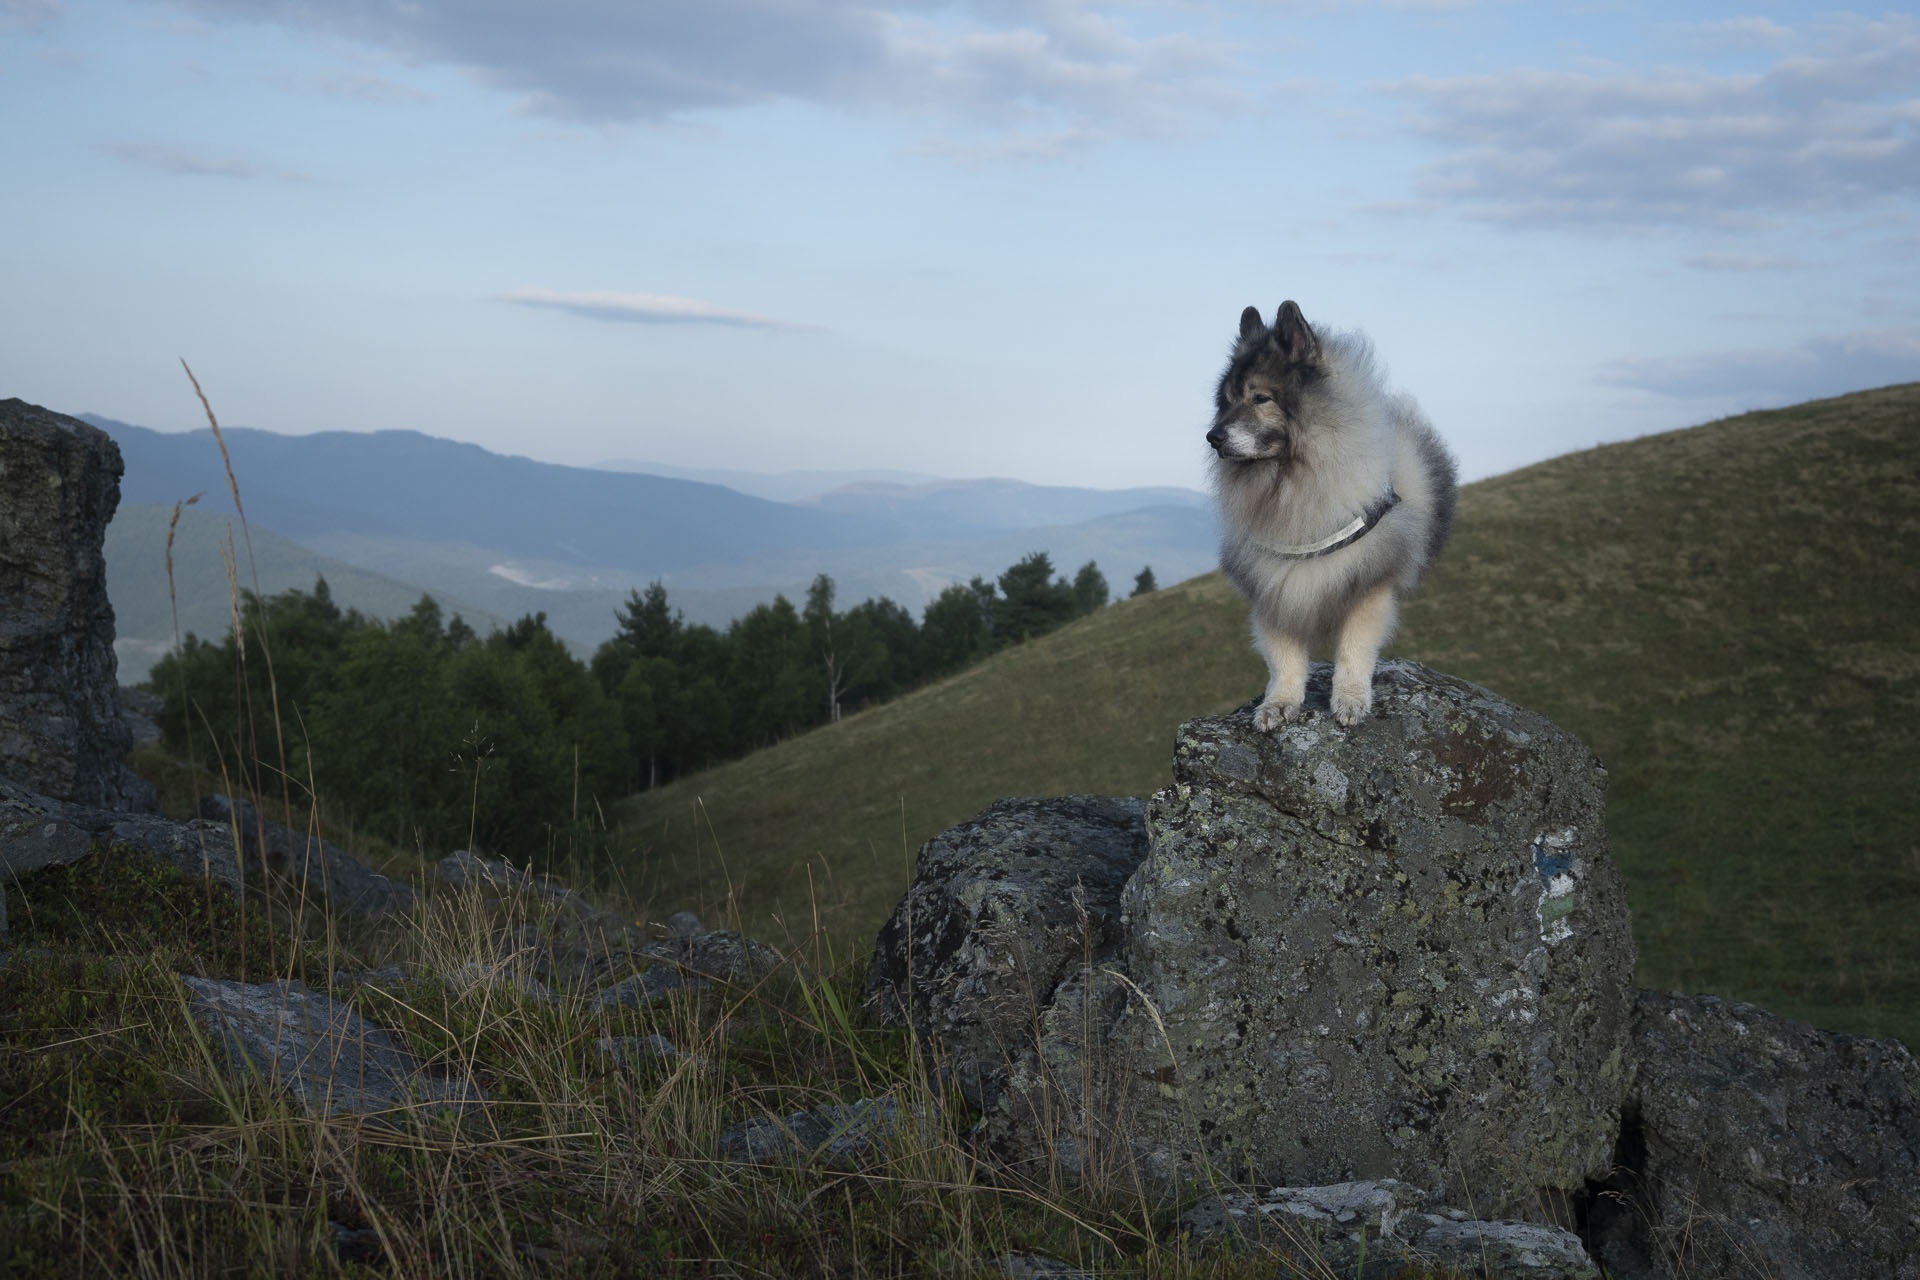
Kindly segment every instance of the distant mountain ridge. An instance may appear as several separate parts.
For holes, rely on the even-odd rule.
[[[896,531],[872,521],[754,498],[716,485],[542,463],[412,431],[330,432],[290,437],[256,429],[223,429],[243,500],[260,521],[295,539],[337,532],[470,543],[506,553],[656,574],[704,561],[752,554],[770,545],[853,546],[887,540]],[[198,490],[224,496],[227,484],[218,452],[203,433],[164,433],[92,415],[80,415],[116,439],[126,463],[122,501],[169,504]]]
[[[1215,543],[1213,518],[1203,494],[1176,488],[1095,490],[1003,480],[938,480],[906,473],[825,471],[762,477],[789,487],[838,482],[806,501],[774,501],[701,480],[541,463],[411,431],[288,436],[246,427],[223,432],[249,522],[259,540],[279,533],[264,591],[311,585],[310,572],[326,572],[341,605],[388,617],[393,601],[428,593],[477,623],[544,611],[555,633],[584,652],[614,632],[614,612],[631,590],[659,578],[690,620],[720,626],[780,592],[797,601],[817,573],[832,575],[845,602],[887,595],[916,613],[945,586],[980,574],[991,578],[1029,552],[1046,550],[1064,575],[1090,560],[1098,561],[1118,596],[1146,564],[1167,583],[1211,568]],[[128,657],[159,654],[171,641],[171,616],[150,584],[166,523],[134,509],[164,510],[197,492],[206,494],[191,516],[195,527],[232,509],[222,460],[209,432],[165,433],[92,414],[81,415],[116,439],[126,464],[121,497],[130,522],[109,540],[123,653]],[[226,609],[224,579],[216,558],[191,575],[212,598],[182,609],[197,628]],[[197,556],[213,555],[210,537],[196,536]]]
[[[881,468],[857,469],[801,469],[776,472],[759,472],[741,469],[690,467],[635,459],[610,459],[597,464],[598,469],[628,473],[637,473],[716,484],[753,496],[775,501],[803,501],[848,485],[870,483],[915,484],[936,482],[941,478],[923,473]]]

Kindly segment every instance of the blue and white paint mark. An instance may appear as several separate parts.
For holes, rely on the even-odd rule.
[[[1573,929],[1569,918],[1576,905],[1574,896],[1577,878],[1575,872],[1578,850],[1574,847],[1575,829],[1570,827],[1557,832],[1541,834],[1535,838],[1531,849],[1535,871],[1543,884],[1543,892],[1537,908],[1543,942],[1553,946],[1573,936]]]

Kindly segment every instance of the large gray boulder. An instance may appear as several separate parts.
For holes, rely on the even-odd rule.
[[[1626,1280],[1656,1277],[1764,1274],[1783,1280],[1920,1280],[1920,1062],[1899,1042],[1827,1033],[1735,1001],[1641,991],[1631,1025],[1635,1070],[1629,1093],[1623,1171],[1597,1225],[1598,1253],[1613,1274]]]
[[[114,441],[90,424],[14,399],[0,401],[0,602],[0,775],[53,798],[107,810],[157,810],[152,789],[124,766],[132,741],[118,699],[113,612],[106,592],[104,533],[118,505],[122,460]]]
[[[1331,671],[1316,666],[1307,705],[1324,713],[1270,735],[1255,729],[1250,708],[1184,725],[1175,744],[1174,781],[1146,806],[1147,855],[1126,874],[1113,917],[1090,909],[1070,954],[1063,937],[1044,942],[1038,964],[1004,941],[1011,902],[1079,917],[1066,886],[1110,883],[1120,858],[1064,841],[1045,871],[996,890],[1000,908],[975,910],[980,895],[931,883],[967,875],[931,843],[894,925],[912,940],[908,960],[876,969],[872,997],[883,1015],[899,1022],[902,968],[917,978],[908,1007],[939,1053],[965,1064],[985,1056],[974,1027],[990,1026],[1005,1069],[980,1072],[984,1141],[1004,1160],[1038,1176],[1123,1174],[1165,1194],[1215,1178],[1300,1187],[1391,1176],[1495,1218],[1547,1218],[1609,1171],[1627,1078],[1626,1045],[1634,953],[1622,882],[1610,859],[1603,817],[1604,770],[1572,735],[1478,687],[1399,661],[1376,673],[1374,715],[1349,730],[1325,714]],[[963,971],[941,956],[982,955],[970,987],[928,991],[928,974]]]

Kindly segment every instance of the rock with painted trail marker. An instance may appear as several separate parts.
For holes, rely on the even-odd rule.
[[[1263,734],[1251,710],[1187,722],[1177,736],[1172,781],[1147,804],[1145,857],[1126,875],[1113,928],[1090,939],[1078,962],[999,975],[994,984],[953,985],[921,999],[942,1001],[947,1025],[1015,1027],[998,998],[1024,983],[1033,991],[1007,1071],[989,1082],[981,1139],[1003,1162],[1037,1176],[1131,1176],[1163,1196],[1216,1179],[1302,1187],[1392,1176],[1432,1194],[1459,1194],[1491,1218],[1534,1218],[1608,1172],[1621,1116],[1634,950],[1623,888],[1604,830],[1604,769],[1571,734],[1475,685],[1396,660],[1377,668],[1373,715],[1349,729],[1326,714],[1331,668],[1315,664],[1304,720]],[[961,895],[917,878],[900,911],[941,899],[955,904],[939,919],[915,920],[913,936],[939,939],[945,953],[1014,956]],[[958,884],[971,870],[923,860],[923,870]],[[1071,866],[1033,877],[1033,897],[1075,872]]]

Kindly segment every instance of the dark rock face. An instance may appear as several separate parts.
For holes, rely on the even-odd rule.
[[[1110,960],[1118,942],[1119,895],[1122,885],[1147,854],[1144,805],[1134,798],[1079,796],[1056,799],[1007,799],[996,802],[976,818],[940,834],[924,845],[908,896],[881,930],[868,983],[869,1003],[884,1022],[913,1026],[947,1055],[947,1066],[975,1106],[997,1096],[1013,1063],[1031,1043],[1034,1015],[1068,974],[1095,960]]]
[[[106,809],[154,811],[152,790],[124,767],[131,742],[118,702],[113,613],[106,594],[104,532],[118,505],[122,460],[109,436],[85,423],[15,399],[0,401],[0,602],[0,774],[50,797]]]
[[[231,832],[225,825],[204,821],[178,822],[155,815],[128,813],[57,801],[0,778],[0,893],[12,874],[77,861],[97,845],[128,845],[148,850],[189,876],[210,876],[238,894],[244,889],[241,871],[234,857]]]
[[[959,1066],[996,1058],[979,1069],[986,1141],[1005,1161],[1038,1173],[1126,1170],[1164,1193],[1215,1176],[1296,1187],[1391,1176],[1498,1217],[1536,1218],[1609,1170],[1627,1077],[1626,1040],[1634,952],[1622,883],[1611,862],[1603,820],[1603,770],[1578,740],[1486,691],[1408,663],[1383,663],[1376,674],[1376,715],[1350,730],[1323,714],[1270,735],[1255,730],[1250,709],[1184,725],[1176,744],[1175,781],[1147,806],[1145,859],[1089,853],[1085,837],[1010,855],[996,844],[1010,817],[997,808],[928,844],[912,889],[886,930],[871,992],[882,1013],[898,1021],[899,937],[913,938],[915,1022]],[[1316,666],[1307,706],[1325,709],[1331,670]],[[1029,811],[1083,823],[1063,802],[1027,802]],[[1083,883],[1084,925],[1070,896]]]
[[[1869,1276],[1903,1280],[1920,1278],[1920,1062],[1900,1043],[1826,1033],[1745,1004],[1715,998],[1639,991],[1632,1023],[1634,1072],[1623,1156],[1634,1168],[1619,1181],[1628,1202],[1603,1223],[1597,1253],[1618,1277],[1765,1274],[1785,1280],[1840,1280]]]

